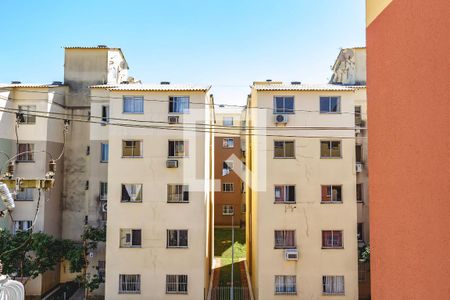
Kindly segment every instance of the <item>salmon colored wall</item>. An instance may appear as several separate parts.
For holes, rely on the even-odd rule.
[[[374,300],[411,299],[450,299],[450,293],[450,80],[450,5],[448,0],[394,0],[370,24],[367,29],[368,90],[369,130],[370,194],[372,296]]]

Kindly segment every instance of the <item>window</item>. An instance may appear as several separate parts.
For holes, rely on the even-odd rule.
[[[357,126],[361,126],[362,124],[362,113],[361,106],[355,106],[355,125]]]
[[[274,141],[274,157],[277,158],[295,158],[295,154],[294,141]]]
[[[223,148],[234,148],[234,138],[224,138],[223,141]]]
[[[123,113],[142,114],[144,111],[144,98],[141,96],[124,96],[123,99]]]
[[[359,241],[363,241],[364,239],[364,234],[363,227],[364,229],[363,223],[357,223],[357,240]]]
[[[142,157],[142,141],[134,140],[124,140],[122,143],[122,156],[126,158],[141,157]]]
[[[293,96],[285,97],[279,96],[281,97],[274,97],[274,114],[290,114],[294,113],[294,98]]]
[[[167,230],[167,247],[170,248],[184,248],[188,247],[188,230]]]
[[[322,248],[343,248],[343,242],[342,235],[343,235],[342,231],[330,230],[325,230],[327,231],[322,231]]]
[[[276,185],[275,188],[275,203],[294,203],[296,202],[295,195],[295,185]]]
[[[170,203],[185,203],[189,202],[189,190],[188,185],[182,185],[168,184],[167,187],[167,202]]]
[[[190,98],[185,96],[183,97],[176,96],[172,97],[169,97],[169,113],[188,113],[189,111]]]
[[[142,202],[142,195],[143,185],[141,184],[122,184],[121,202]]]
[[[184,157],[188,156],[188,142],[186,141],[169,141],[168,144],[169,148],[168,149],[168,156],[171,157]]]
[[[140,248],[141,246],[141,229],[120,229],[120,247],[123,248]]]
[[[341,158],[341,141],[321,141],[321,158]]]
[[[370,272],[370,263],[368,262],[359,262],[358,265],[358,281],[362,282],[367,280],[368,278],[367,274]]]
[[[356,184],[356,198],[357,202],[363,202],[364,198],[363,200],[363,184],[359,183],[360,184]]]
[[[233,121],[233,117],[223,117],[223,126],[233,126],[234,122]]]
[[[106,262],[104,260],[100,260],[99,259],[97,268],[98,272],[98,275],[101,282],[105,282],[105,270]]]
[[[275,275],[275,294],[278,295],[290,294],[294,295],[297,293],[296,282],[296,276],[279,275]]]
[[[109,156],[109,144],[107,143],[101,143],[101,162],[108,162]]]
[[[22,124],[35,124],[36,122],[36,116],[31,114],[35,114],[36,112],[36,106],[34,105],[19,105],[18,108],[20,116],[19,119],[19,123]]]
[[[101,121],[103,125],[106,125],[104,124],[109,123],[109,106],[107,105],[102,105],[102,109],[101,113],[102,113],[101,117]]]
[[[18,152],[17,161],[24,162],[30,162],[34,161],[34,152],[33,154],[34,148],[34,144],[30,144],[26,143],[28,144],[18,144]]]
[[[223,183],[222,186],[222,191],[225,192],[234,192],[234,184],[232,183]]]
[[[344,276],[323,276],[323,294],[326,295],[342,295],[345,293],[344,284]]]
[[[32,188],[25,188],[21,190],[16,194],[16,200],[19,201],[33,201],[33,196],[34,192]]]
[[[245,213],[246,211],[246,203],[242,203],[241,206],[241,213]]]
[[[15,234],[19,231],[25,231],[29,230],[32,226],[32,221],[27,220],[25,221],[14,221],[13,235],[14,234]]]
[[[356,158],[355,156],[356,163],[362,163],[362,145],[360,144],[358,144],[355,146],[355,150],[356,154],[355,152]]]
[[[320,97],[320,113],[339,113],[340,111],[340,97]]]
[[[233,161],[224,161],[223,164],[222,176],[224,176],[230,174],[232,169],[234,168],[234,164]]]
[[[230,216],[234,215],[234,209],[232,205],[223,205],[222,210],[222,215],[225,215]]]
[[[342,201],[342,187],[338,185],[328,185],[324,186],[321,186],[321,191],[322,195],[321,200],[322,203],[334,203],[338,202],[341,203]]]
[[[166,293],[169,294],[173,294],[171,293],[178,294],[186,294],[188,290],[188,276],[186,275],[166,275]]]
[[[276,230],[274,231],[275,237],[275,248],[278,249],[289,249],[296,248],[295,239],[295,230]]]
[[[100,188],[99,190],[100,200],[105,201],[107,200],[107,196],[108,184],[107,182],[100,182]]]
[[[119,277],[119,283],[120,281],[119,288],[119,294],[140,294],[140,275],[138,274],[120,274]]]

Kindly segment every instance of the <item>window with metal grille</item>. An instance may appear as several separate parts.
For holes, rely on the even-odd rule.
[[[144,113],[144,97],[142,96],[124,96],[123,99],[123,113],[141,114]]]
[[[17,201],[31,201],[33,200],[34,190],[31,188],[25,188],[17,192],[16,197],[15,197]]]
[[[34,152],[33,154],[34,148],[34,144],[28,143],[20,143],[22,144],[18,144],[18,152],[17,161],[24,162],[33,162],[34,160]]]
[[[119,294],[140,294],[141,290],[140,279],[140,275],[138,274],[120,274],[119,277]]]
[[[234,192],[234,184],[232,183],[223,183],[222,186],[222,191],[225,192]]]
[[[234,138],[224,138],[223,141],[223,148],[234,148]]]
[[[100,161],[103,162],[108,162],[109,158],[109,144],[107,143],[101,143],[101,157]]]
[[[295,185],[275,185],[275,203],[294,203],[296,202],[295,193]]]
[[[356,198],[357,202],[363,202],[364,199],[363,194],[363,184],[359,183],[360,184],[356,184]]]
[[[321,187],[321,191],[322,195],[321,200],[322,203],[342,203],[342,186],[338,185],[324,185],[322,186]]]
[[[168,156],[171,157],[183,157],[188,156],[188,142],[186,141],[174,140],[168,142]]]
[[[323,294],[326,295],[343,295],[345,292],[344,276],[323,276]]]
[[[167,247],[170,248],[184,248],[188,247],[188,230],[167,230]]]
[[[274,141],[274,158],[295,158],[295,152],[294,141]]]
[[[290,295],[288,294],[294,295],[297,293],[296,278],[296,276],[288,275],[276,275],[275,278],[275,294],[278,295]]]
[[[320,97],[320,113],[339,113],[340,111],[340,97],[335,96],[333,97]]]
[[[14,221],[13,235],[14,234],[15,234],[19,231],[26,231],[30,229],[32,225],[32,221],[30,220],[21,220],[19,221]]]
[[[186,96],[173,96],[169,97],[169,113],[180,113],[180,114],[189,112],[190,98]]]
[[[296,248],[295,234],[295,230],[275,230],[274,232],[275,242],[275,246],[273,246],[277,249],[291,249]]]
[[[166,275],[166,293],[171,294],[186,294],[188,291],[188,276],[186,275]]]
[[[36,111],[36,106],[34,105],[19,105],[18,108],[20,117],[19,120],[19,124],[35,124],[36,122],[36,115],[35,117]]]
[[[138,140],[124,140],[122,143],[122,156],[125,158],[142,157],[142,141]]]
[[[341,141],[321,141],[321,158],[341,158]]]
[[[121,202],[142,202],[143,186],[142,184],[122,184]]]
[[[189,202],[189,189],[188,185],[171,184],[167,184],[167,199],[168,203],[185,203]]]
[[[226,215],[230,216],[234,215],[234,207],[231,205],[223,205],[222,210],[222,215]]]
[[[140,248],[142,244],[142,234],[141,229],[120,229],[120,247],[125,248]]]
[[[322,231],[322,248],[343,248],[343,232],[339,230],[326,230]]]
[[[293,114],[294,112],[294,97],[292,96],[277,96],[275,97],[274,98],[274,114]]]
[[[100,200],[105,201],[107,200],[107,196],[108,184],[107,182],[100,182],[99,194]]]

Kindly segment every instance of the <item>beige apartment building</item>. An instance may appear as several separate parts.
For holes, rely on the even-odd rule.
[[[96,154],[95,163],[107,163],[107,171],[97,178],[95,184],[99,202],[107,204],[107,213],[106,272],[105,299],[176,299],[181,295],[186,299],[204,299],[207,291],[211,266],[212,214],[213,187],[212,182],[213,169],[211,121],[213,117],[212,98],[209,94],[209,86],[179,85],[164,82],[160,84],[137,84],[99,85],[91,87],[92,117],[104,116],[100,123],[91,125],[91,146]],[[107,159],[101,157],[104,145],[108,145],[109,153]],[[107,182],[107,188],[102,188],[103,182]]]

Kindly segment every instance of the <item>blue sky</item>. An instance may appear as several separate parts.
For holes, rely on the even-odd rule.
[[[162,0],[104,1],[96,0],[58,1],[54,0],[24,1],[3,0],[0,24],[2,39],[0,50],[0,83],[18,79],[23,82],[44,83],[63,79],[63,46],[106,44],[111,47],[122,47],[130,67],[130,75],[147,83],[166,81],[177,83],[203,83],[212,84],[216,103],[244,104],[252,82],[267,79],[315,83],[327,81],[331,74],[330,69],[341,47],[365,46],[365,16],[363,0],[282,0],[275,1],[257,0]]]

